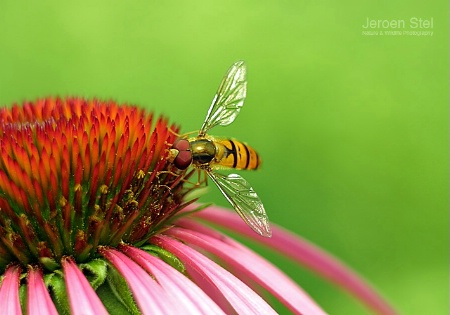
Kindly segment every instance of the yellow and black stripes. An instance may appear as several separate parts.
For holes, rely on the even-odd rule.
[[[253,170],[257,169],[260,165],[260,161],[259,156],[255,150],[246,144],[238,141],[229,139],[221,140],[217,141],[226,148],[225,153],[222,159],[218,163],[219,165],[231,168],[239,169],[244,170]]]

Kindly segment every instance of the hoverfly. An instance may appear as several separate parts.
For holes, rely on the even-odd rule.
[[[229,68],[221,83],[209,109],[203,124],[197,136],[192,138],[182,137],[176,140],[169,151],[168,159],[176,168],[183,170],[191,166],[200,170],[204,170],[241,217],[254,231],[263,236],[270,237],[272,234],[264,207],[260,199],[249,183],[238,174],[232,174],[225,176],[214,171],[218,169],[231,168],[240,170],[244,169],[249,170],[257,169],[260,165],[260,159],[255,150],[246,144],[233,139],[222,139],[207,135],[208,131],[217,125],[226,126],[234,121],[244,103],[246,95],[246,64],[242,61],[237,61]]]

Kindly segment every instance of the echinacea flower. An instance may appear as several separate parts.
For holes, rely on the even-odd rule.
[[[167,159],[168,149],[175,140],[178,127],[137,107],[96,100],[49,98],[0,109],[0,314],[225,314],[272,314],[277,313],[265,299],[270,294],[295,314],[326,314],[319,305],[293,281],[275,266],[248,248],[211,227],[216,225],[247,236],[274,249],[343,287],[380,314],[394,314],[393,309],[353,272],[337,260],[308,242],[274,225],[272,238],[263,238],[253,232],[234,212],[216,207],[203,208],[186,197],[196,187],[186,183],[192,171],[174,171]]]

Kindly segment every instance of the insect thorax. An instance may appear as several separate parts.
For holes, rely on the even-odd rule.
[[[192,155],[193,163],[197,165],[205,165],[210,163],[215,158],[216,152],[216,147],[212,141],[208,139],[198,139],[196,140],[190,141],[190,148]]]

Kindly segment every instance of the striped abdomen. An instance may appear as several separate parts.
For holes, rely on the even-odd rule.
[[[231,168],[248,170],[252,170],[257,169],[260,165],[261,161],[256,151],[251,147],[243,143],[236,140],[226,139],[222,140],[215,140],[216,145],[219,149],[216,156],[218,165]]]

